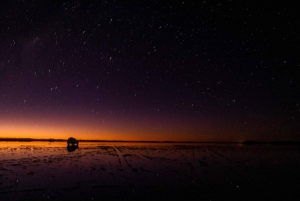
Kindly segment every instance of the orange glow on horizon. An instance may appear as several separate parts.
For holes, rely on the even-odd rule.
[[[105,121],[92,119],[78,118],[54,118],[50,117],[36,118],[26,118],[18,116],[19,118],[6,118],[0,122],[0,138],[15,138],[56,139],[66,139],[72,136],[80,140],[105,140],[144,141],[237,141],[230,132],[216,128],[212,128],[209,123],[202,124],[202,128],[197,121],[195,125],[187,124],[177,124],[173,122],[155,121],[146,122],[133,120],[129,121],[109,119]]]
[[[70,125],[60,126],[48,125],[44,125],[18,124],[14,124],[9,123],[0,125],[0,138],[24,138],[47,139],[51,138],[58,139],[66,139],[72,136],[78,139],[87,140],[112,140],[145,141],[149,140],[162,141],[195,141],[210,140],[204,137],[199,138],[199,135],[188,133],[182,129],[171,128],[161,127],[148,128],[140,126],[133,127],[131,126],[126,127],[122,126],[112,128],[108,126],[106,127],[91,127],[79,125],[72,126]]]
[[[151,129],[144,130],[131,128],[120,130],[121,129],[98,128],[91,128],[81,127],[83,128],[75,127],[58,127],[50,128],[46,126],[35,127],[27,125],[25,126],[14,127],[10,126],[0,126],[0,138],[24,138],[47,139],[66,139],[72,136],[80,140],[110,140],[139,141],[216,141],[210,134],[197,135],[194,133],[187,133],[183,131],[172,129],[151,130]]]

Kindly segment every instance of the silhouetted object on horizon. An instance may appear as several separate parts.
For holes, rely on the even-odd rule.
[[[67,142],[68,146],[77,146],[77,148],[79,143],[75,138],[71,137],[69,138],[68,138]]]
[[[76,138],[71,137],[69,139],[68,137],[67,144],[67,149],[70,153],[71,152],[75,151],[78,147],[79,142],[75,139]]]

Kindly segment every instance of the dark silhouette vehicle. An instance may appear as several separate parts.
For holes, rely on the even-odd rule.
[[[75,151],[78,147],[78,142],[79,144],[78,140],[75,139],[77,138],[70,137],[69,139],[68,137],[67,144],[67,149],[70,153],[71,152]]]
[[[79,144],[78,140],[76,140],[76,138],[71,137],[69,138],[68,138],[67,142],[68,146],[78,147],[78,143]]]

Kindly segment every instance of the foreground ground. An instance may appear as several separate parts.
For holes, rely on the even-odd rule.
[[[65,144],[55,143],[20,143],[8,144],[1,141],[0,148],[0,200],[130,200],[187,200],[247,200],[284,200],[300,197],[300,150],[298,146],[282,145],[256,145],[222,144],[199,144],[195,145],[173,144],[123,144],[119,143],[111,144],[107,143],[97,144],[80,144],[79,148],[72,152],[67,151]]]

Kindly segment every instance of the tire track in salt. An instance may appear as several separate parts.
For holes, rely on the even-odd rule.
[[[128,164],[124,158],[122,154],[116,147],[112,146],[111,146],[114,150],[115,148],[116,153],[117,153],[121,163],[121,165],[124,170],[125,171],[129,172],[130,170]]]

